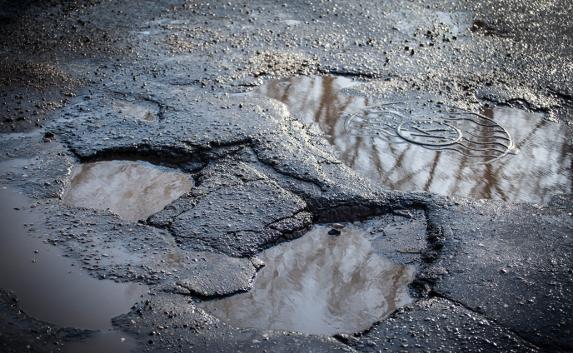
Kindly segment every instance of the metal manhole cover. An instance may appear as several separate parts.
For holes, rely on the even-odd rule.
[[[440,105],[430,106],[411,103],[388,103],[380,105],[367,107],[360,111],[347,116],[345,122],[345,129],[349,134],[387,139],[394,143],[412,143],[428,149],[450,151],[460,154],[477,163],[489,163],[511,153],[516,153],[511,137],[507,130],[493,120],[483,115],[473,112],[454,107]]]
[[[451,145],[457,143],[462,137],[461,131],[455,127],[447,123],[441,121],[427,120],[423,120],[419,121],[409,121],[401,123],[396,130],[397,134],[405,140],[417,144],[437,147]]]

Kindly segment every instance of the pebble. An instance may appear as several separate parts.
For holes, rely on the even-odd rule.
[[[329,230],[328,234],[331,235],[335,235],[337,236],[341,234],[341,231],[337,229],[332,228],[332,229]]]
[[[340,223],[335,223],[331,225],[332,228],[338,230],[340,230],[344,228],[346,226]]]

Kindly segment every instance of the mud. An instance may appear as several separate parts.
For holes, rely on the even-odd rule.
[[[63,197],[64,203],[73,206],[105,210],[108,209],[122,218],[131,221],[144,220],[163,209],[167,205],[187,192],[192,188],[193,182],[191,178],[184,174],[155,167],[150,163],[130,161],[104,161],[78,165],[72,172],[70,184],[64,192]]]
[[[301,238],[269,249],[259,256],[266,266],[259,271],[253,289],[247,293],[233,296],[227,299],[205,303],[201,307],[235,326],[303,332],[303,333],[333,335],[339,333],[353,333],[367,330],[373,323],[383,319],[398,308],[412,301],[408,292],[408,284],[414,279],[413,268],[397,264],[376,254],[360,226],[349,225],[336,233],[326,225],[317,225]]]

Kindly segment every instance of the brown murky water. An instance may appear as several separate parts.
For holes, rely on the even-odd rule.
[[[160,211],[167,205],[184,194],[190,191],[193,182],[189,175],[167,168],[159,167],[149,163],[140,161],[127,161],[117,160],[82,164],[73,169],[71,181],[63,196],[63,200],[66,204],[79,207],[98,209],[108,209],[122,218],[130,221],[145,220],[151,215]]]
[[[432,150],[407,141],[391,131],[387,134],[373,134],[364,126],[360,127],[356,122],[376,123],[388,130],[387,122],[368,118],[369,111],[365,108],[381,104],[363,97],[344,94],[343,89],[358,83],[344,77],[296,77],[288,80],[274,80],[259,88],[257,92],[285,103],[293,115],[304,123],[316,125],[326,134],[326,138],[334,145],[342,161],[362,175],[390,189],[406,191],[427,191],[445,195],[455,195],[483,199],[498,199],[510,201],[546,202],[555,194],[572,192],[573,143],[570,138],[570,129],[563,125],[546,120],[543,114],[505,107],[484,110],[478,113],[488,118],[501,129],[481,127],[474,132],[474,153],[481,151],[480,144],[489,143],[487,147],[491,149],[507,142],[501,131],[505,130],[511,136],[513,147],[520,152],[515,155],[510,153],[487,163],[489,157],[485,156],[476,163],[476,159],[452,149]],[[452,138],[465,138],[466,132],[457,134],[456,129],[449,127]],[[348,119],[354,115],[355,120],[349,126]]]
[[[339,236],[328,235],[329,227],[318,225],[301,238],[281,244],[263,252],[260,258],[267,264],[257,274],[254,288],[249,292],[201,304],[203,308],[233,325],[240,327],[295,331],[316,334],[354,333],[367,329],[375,322],[384,318],[397,308],[411,302],[408,287],[414,276],[413,267],[396,264],[376,254],[363,230],[359,226],[347,225]]]
[[[72,327],[97,330],[103,330],[102,334],[97,335],[89,339],[89,344],[78,343],[66,348],[66,352],[84,352],[88,346],[100,352],[110,345],[110,336],[117,336],[113,352],[128,352],[133,343],[128,336],[112,331],[111,318],[129,311],[131,306],[146,293],[147,288],[141,285],[115,282],[108,280],[99,280],[90,276],[71,259],[63,256],[57,248],[45,243],[34,235],[42,232],[43,216],[30,207],[31,202],[23,196],[3,187],[0,191],[0,288],[14,291],[19,300],[19,304],[26,313],[38,319],[63,327]]]

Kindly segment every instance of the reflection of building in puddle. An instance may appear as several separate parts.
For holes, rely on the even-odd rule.
[[[351,333],[365,330],[375,322],[384,318],[397,308],[412,301],[408,293],[408,284],[413,280],[414,272],[412,267],[396,264],[376,254],[364,233],[358,226],[349,225],[337,236],[329,235],[327,226],[317,226],[303,237],[290,242],[281,244],[264,252],[262,258],[266,265],[257,275],[253,290],[249,292],[202,304],[208,311],[236,326],[295,331],[317,334]]]
[[[571,142],[567,137],[567,130],[561,125],[546,121],[542,115],[511,108],[498,108],[481,112],[509,132],[516,148],[521,152],[517,155],[506,156],[489,163],[475,163],[481,146],[474,144],[473,155],[468,156],[450,149],[432,150],[406,141],[391,134],[362,133],[347,129],[346,117],[364,111],[365,107],[373,105],[367,98],[345,95],[340,90],[352,85],[352,81],[345,78],[323,77],[298,77],[285,81],[272,81],[259,89],[260,93],[284,102],[296,117],[306,123],[318,125],[337,150],[341,159],[359,173],[391,189],[408,191],[415,190],[428,191],[444,195],[454,195],[512,201],[544,202],[556,193],[567,193],[572,191],[571,173],[572,155]],[[490,143],[490,147],[499,142],[501,134],[493,137],[491,128],[473,126],[474,141]]]
[[[192,179],[186,174],[165,168],[158,167],[146,162],[136,161],[107,161],[83,164],[75,168],[73,172],[71,182],[63,197],[64,202],[72,206],[99,209],[107,209],[125,219],[133,221],[142,220],[159,211],[174,200],[189,191],[192,186]]]

